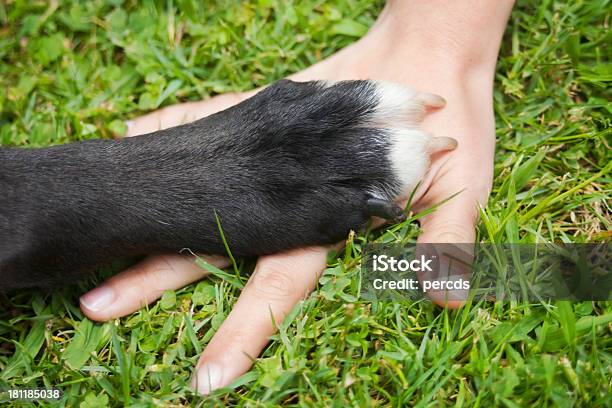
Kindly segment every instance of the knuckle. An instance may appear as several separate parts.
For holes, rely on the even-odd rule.
[[[432,220],[427,222],[424,226],[430,233],[435,234],[437,242],[450,243],[471,243],[474,241],[475,231],[476,215],[470,215],[466,215],[466,219],[461,221],[457,220]]]
[[[155,258],[153,259],[142,263],[136,267],[135,276],[136,280],[135,284],[144,289],[147,289],[151,291],[163,291],[167,289],[163,287],[164,282],[166,281],[169,274],[175,273],[174,269],[171,264],[164,259]]]
[[[230,327],[228,328],[223,326],[215,333],[221,336],[223,343],[222,343],[225,350],[231,350],[239,353],[245,351],[245,346],[250,344],[253,339],[253,332],[249,326],[241,327]]]
[[[296,290],[295,285],[291,276],[287,271],[287,266],[281,263],[273,262],[268,262],[256,271],[253,275],[249,283],[256,292],[269,299],[274,300],[279,300],[294,297]]]

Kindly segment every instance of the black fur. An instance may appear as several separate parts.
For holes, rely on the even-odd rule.
[[[0,290],[70,282],[87,272],[118,257],[155,253],[175,253],[187,248],[197,253],[225,254],[215,216],[216,212],[230,248],[238,256],[262,255],[306,245],[334,243],[344,238],[350,229],[361,228],[371,215],[400,216],[398,212],[371,198],[371,192],[391,202],[399,188],[388,158],[390,142],[372,116],[379,101],[374,83],[366,81],[346,81],[330,86],[319,82],[299,83],[283,80],[238,105],[195,122],[142,136],[120,140],[96,140],[38,149],[0,148]]]

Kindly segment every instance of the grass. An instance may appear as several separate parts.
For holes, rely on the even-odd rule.
[[[358,236],[336,260],[333,256],[316,292],[293,310],[254,367],[231,387],[204,399],[193,396],[186,387],[198,354],[231,309],[244,281],[218,271],[213,278],[164,295],[161,300],[130,316],[103,324],[91,323],[78,311],[78,296],[93,283],[48,296],[31,291],[0,297],[0,389],[52,385],[65,391],[60,406],[98,407],[111,406],[253,405],[354,406],[612,406],[612,306],[610,302],[504,303],[471,303],[459,311],[442,310],[426,302],[358,302],[358,268],[364,236]],[[0,3],[0,138],[2,145],[41,146],[124,133],[123,120],[165,105],[263,85],[305,67],[353,41],[371,26],[383,3],[355,0],[285,2],[272,0],[196,2],[192,0],[144,1],[96,0],[88,2],[8,0]],[[610,240],[610,143],[612,138],[610,1],[587,1],[520,1],[511,16],[497,69],[495,99],[498,144],[493,193],[477,230],[483,242],[593,242]],[[394,240],[413,241],[419,233],[414,225],[397,229]],[[0,403],[16,407],[23,403],[10,402],[0,393]],[[390,238],[379,232],[366,237],[371,240]]]

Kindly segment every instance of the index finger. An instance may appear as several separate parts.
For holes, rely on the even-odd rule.
[[[326,265],[327,247],[310,247],[259,258],[256,268],[227,318],[213,337],[201,356],[192,384],[200,393],[208,393],[212,390],[225,386],[248,370],[276,330],[274,322],[279,324],[295,305],[313,290]]]

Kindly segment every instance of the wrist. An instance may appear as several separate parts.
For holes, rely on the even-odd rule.
[[[408,0],[389,0],[374,26],[363,40],[369,43],[371,49],[381,48],[387,57],[403,55],[405,64],[418,64],[420,60],[430,65],[429,69],[442,70],[444,66],[447,71],[465,74],[476,72],[493,74],[506,23],[513,4],[513,0],[502,0],[484,3],[474,0],[465,0],[441,3],[437,0],[425,2]]]

